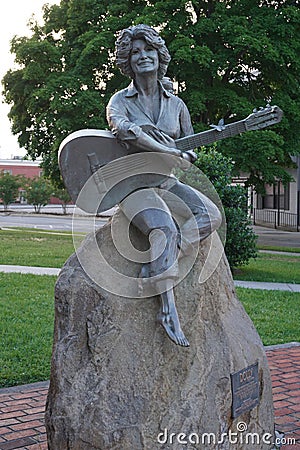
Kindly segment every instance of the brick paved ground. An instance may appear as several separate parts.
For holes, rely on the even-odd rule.
[[[7,450],[23,449],[34,450],[47,450],[46,433],[44,425],[44,416],[45,404],[48,388],[48,383],[34,383],[36,384],[26,386],[0,390],[0,450]]]
[[[48,383],[37,383],[33,385],[6,389],[0,389],[0,450],[13,450],[17,449],[32,450],[47,450],[44,422],[44,412]],[[300,345],[284,348],[268,349],[267,353],[272,379],[273,394],[276,424],[276,428],[284,432],[286,439],[292,438],[296,440],[296,444],[282,446],[286,450],[300,450]]]
[[[300,450],[300,345],[286,348],[278,348],[267,351],[268,360],[272,379],[272,385],[275,416],[276,428],[284,432],[286,438],[294,438],[298,442],[294,445],[288,445],[284,446],[284,450]]]

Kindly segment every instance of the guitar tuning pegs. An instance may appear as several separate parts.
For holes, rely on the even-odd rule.
[[[223,118],[219,120],[218,125],[211,124],[210,127],[215,129],[216,130],[220,132],[224,130],[225,130],[226,126],[224,124],[224,120]]]
[[[226,126],[224,125],[224,121],[222,118],[217,125],[212,124],[209,126],[217,131],[221,132],[221,131],[225,130]]]

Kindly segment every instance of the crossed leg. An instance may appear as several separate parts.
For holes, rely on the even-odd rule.
[[[168,207],[164,201],[157,194],[154,189],[146,189],[138,192],[131,198],[129,197],[123,201],[120,207],[129,220],[145,235],[149,238],[151,259],[147,266],[142,268],[141,274],[156,278],[156,284],[160,297],[161,305],[158,320],[165,330],[170,339],[179,345],[188,346],[189,344],[181,328],[175,302],[173,288],[174,280],[178,274],[176,261],[178,252],[177,244],[178,240],[178,231]]]
[[[183,346],[188,346],[189,344],[181,328],[175,303],[173,288],[174,280],[178,275],[177,261],[178,255],[178,231],[172,216],[180,215],[183,220],[181,243],[181,254],[184,255],[185,250],[189,251],[189,247],[194,248],[195,244],[204,239],[219,227],[222,221],[220,212],[216,205],[203,194],[171,177],[157,190],[152,188],[136,191],[133,197],[129,196],[121,203],[120,207],[126,216],[144,235],[148,237],[151,245],[150,251],[151,259],[146,271],[142,269],[143,277],[147,271],[149,277],[155,277],[158,290],[160,292],[161,306],[158,319],[170,338],[177,344]]]

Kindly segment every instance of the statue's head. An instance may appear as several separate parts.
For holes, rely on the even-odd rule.
[[[171,58],[164,41],[155,29],[147,25],[141,24],[129,27],[121,31],[116,42],[116,64],[122,73],[134,79],[134,75],[130,63],[130,59],[132,47],[132,42],[137,39],[141,39],[146,41],[148,45],[150,45],[157,50],[159,59],[158,79],[162,79],[166,73]]]

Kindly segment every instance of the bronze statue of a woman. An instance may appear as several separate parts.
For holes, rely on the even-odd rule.
[[[163,40],[156,30],[146,25],[136,25],[123,30],[116,41],[116,62],[121,72],[132,79],[129,86],[113,95],[107,107],[107,119],[111,130],[118,140],[129,146],[137,147],[140,152],[159,152],[183,158],[192,162],[197,158],[193,151],[183,152],[176,148],[175,139],[193,134],[193,129],[188,109],[182,100],[165,88],[164,79],[170,59],[169,53]],[[151,244],[151,262],[142,266],[141,277],[154,277],[161,297],[161,307],[158,318],[170,338],[177,344],[184,346],[190,345],[181,328],[174,300],[173,285],[177,275],[177,261],[179,249],[182,254],[197,242],[204,239],[221,225],[221,215],[217,207],[206,196],[187,185],[182,183],[174,176],[162,181],[154,188],[141,190],[141,202],[136,202],[129,196],[122,201],[120,207],[123,212],[142,233],[148,237]],[[180,239],[178,229],[163,194],[165,190],[186,204],[194,217],[187,217],[183,227],[189,230],[190,242]],[[145,209],[144,204],[148,205]]]

